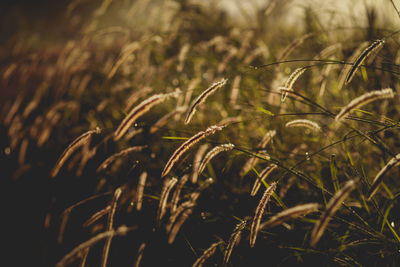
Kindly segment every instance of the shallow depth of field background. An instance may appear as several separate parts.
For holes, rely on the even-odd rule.
[[[0,168],[5,194],[3,219],[6,223],[6,253],[14,266],[54,266],[79,245],[108,230],[107,207],[118,188],[122,190],[113,218],[113,229],[123,226],[131,227],[127,235],[115,236],[112,240],[106,266],[191,266],[211,244],[221,241],[213,256],[205,261],[204,266],[221,266],[229,239],[236,225],[245,219],[249,222],[233,250],[227,266],[310,266],[397,266],[400,262],[400,193],[399,170],[396,165],[386,173],[377,193],[372,200],[366,199],[374,177],[395,156],[400,153],[399,110],[400,17],[395,7],[400,8],[398,0],[353,0],[331,1],[310,0],[198,1],[121,0],[25,1],[0,2]],[[178,205],[190,201],[194,192],[201,192],[173,241],[166,227],[173,214],[170,204],[161,222],[156,220],[162,189],[167,179],[189,175],[189,181],[183,186]],[[260,231],[254,248],[249,247],[250,223],[263,193],[271,182],[277,182],[276,192],[267,204],[261,222],[266,221],[284,209],[307,203],[320,203],[318,211]],[[332,217],[321,239],[316,246],[310,246],[310,235],[332,197],[350,180],[356,181],[356,186]],[[138,118],[121,140],[113,140],[114,132],[130,110],[155,94],[170,93],[178,88],[183,93],[155,106]],[[191,136],[221,122],[231,122],[227,127],[206,138],[183,154],[167,177],[162,178],[161,173],[174,151]],[[395,97],[375,101],[352,111],[340,122],[335,122],[334,116],[353,99],[368,92],[392,87]],[[235,149],[220,153],[208,163],[196,182],[192,182],[196,155],[201,145],[208,144],[207,152],[220,144],[234,143]],[[51,178],[51,172],[61,154],[76,137],[97,127],[102,129],[67,159],[56,176]],[[103,259],[103,239],[85,251],[78,252],[68,266],[101,266]],[[225,77],[229,81],[200,105],[189,124],[184,123],[188,107],[209,86]],[[348,85],[343,82],[353,62],[371,44],[378,39],[385,39],[382,49],[369,55]],[[297,68],[308,68],[294,83],[291,93],[283,103],[279,89]],[[278,165],[254,197],[250,192],[260,173],[271,164]],[[322,127],[319,132],[306,127],[285,127],[286,123],[296,119],[308,119]],[[138,210],[136,201],[139,176],[147,172],[142,208]],[[260,148],[260,142],[270,130],[277,133],[265,147]],[[134,146],[144,146],[141,152],[119,153]],[[243,174],[245,163],[256,156],[258,160]],[[98,168],[106,159],[115,156],[111,164],[102,170]],[[99,218],[88,223],[90,218],[99,211],[105,211]],[[143,256],[138,258],[138,250],[144,244]]]

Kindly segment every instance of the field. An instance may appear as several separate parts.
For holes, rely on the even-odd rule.
[[[330,7],[309,2],[271,0],[250,2],[230,1],[232,9],[220,8],[215,2],[139,0],[75,0],[71,1],[6,4],[1,7],[0,68],[0,162],[4,191],[5,251],[14,266],[310,266],[394,266],[400,265],[400,135],[399,90],[400,62],[400,1],[383,0],[385,7],[355,0],[360,9],[357,17],[350,16],[346,10],[337,9],[321,14]]]

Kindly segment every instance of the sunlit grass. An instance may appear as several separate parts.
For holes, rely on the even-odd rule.
[[[1,86],[11,93],[1,99],[2,159],[6,164],[5,172],[16,199],[22,199],[25,205],[15,205],[21,215],[35,213],[31,226],[29,217],[17,220],[28,230],[49,233],[39,241],[44,251],[33,264],[55,266],[73,262],[85,266],[154,266],[161,261],[168,266],[189,266],[197,261],[206,264],[234,266],[254,266],[260,262],[276,266],[311,265],[315,263],[328,266],[391,266],[400,260],[400,218],[398,214],[400,190],[398,158],[400,152],[398,80],[400,73],[399,32],[373,21],[373,15],[385,16],[379,8],[366,8],[370,19],[366,26],[324,28],[315,13],[318,9],[314,6],[304,7],[304,16],[295,30],[284,22],[290,4],[272,0],[257,12],[257,20],[246,26],[233,23],[218,9],[206,9],[187,1],[164,3],[165,15],[153,1],[106,1],[97,4],[74,0],[65,8],[65,21],[58,31],[70,33],[57,42],[41,41],[39,33],[17,33],[7,41],[7,50],[0,50]],[[294,211],[306,203],[314,203],[313,212],[289,216],[273,227],[261,231],[258,227],[281,212]],[[144,172],[147,177],[139,192],[138,179]],[[146,24],[141,10],[146,10],[153,23]],[[262,171],[273,166],[274,170],[261,180]],[[261,189],[251,194],[254,182],[261,182]]]

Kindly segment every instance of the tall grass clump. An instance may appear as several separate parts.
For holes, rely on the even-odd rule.
[[[396,266],[400,260],[400,228],[399,133],[400,18],[396,1],[354,1],[353,11],[313,1],[227,1],[232,7],[224,9],[218,2],[139,0],[132,1],[78,0],[70,1],[0,4],[3,33],[0,37],[0,158],[4,188],[8,192],[5,217],[11,237],[5,244],[14,266],[160,266],[212,266],[258,266],[262,264],[274,266]]]

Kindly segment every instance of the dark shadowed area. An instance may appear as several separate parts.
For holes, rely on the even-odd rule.
[[[397,266],[400,261],[400,169],[399,77],[400,73],[400,17],[396,1],[382,0],[381,6],[374,1],[257,0],[251,1],[128,0],[14,1],[0,1],[0,165],[4,200],[5,266],[14,266],[267,266]]]

